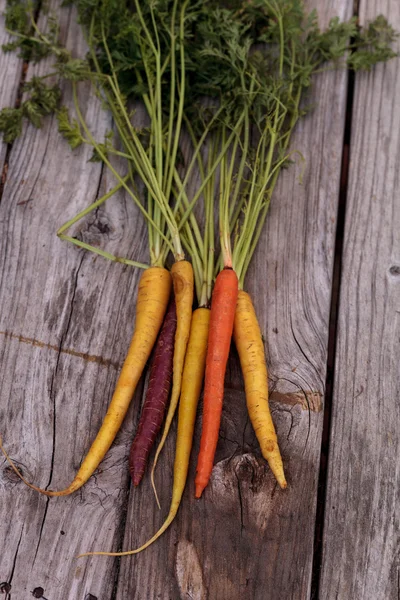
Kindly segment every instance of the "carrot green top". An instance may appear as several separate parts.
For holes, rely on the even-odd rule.
[[[331,20],[326,31],[319,30],[316,11],[306,14],[302,0],[247,0],[230,3],[231,8],[221,8],[220,2],[211,2],[206,15],[201,16],[194,44],[188,50],[192,60],[198,67],[192,79],[190,88],[218,98],[213,126],[214,136],[210,151],[217,155],[213,145],[224,149],[219,170],[219,221],[221,252],[218,268],[225,266],[232,267],[237,273],[241,287],[264,225],[274,188],[281,169],[288,166],[295,153],[302,158],[300,152],[288,150],[291,136],[297,121],[309,110],[303,98],[310,89],[313,76],[325,69],[340,66],[356,70],[369,69],[375,64],[396,56],[390,46],[397,35],[382,15],[363,29],[359,28],[355,18],[341,23],[337,17]],[[196,122],[196,103],[192,102],[192,119]],[[201,122],[202,111],[197,109]]]
[[[84,143],[93,146],[93,160],[102,160],[115,176],[115,188],[60,228],[59,236],[114,260],[142,267],[146,265],[111,255],[65,235],[65,230],[90,210],[98,206],[122,187],[138,206],[148,223],[150,258],[151,265],[163,265],[169,252],[178,260],[184,259],[184,246],[192,257],[200,305],[208,303],[214,266],[213,190],[219,173],[219,235],[222,255],[219,265],[232,266],[238,274],[241,287],[262,230],[275,184],[282,167],[287,167],[294,152],[289,151],[290,137],[297,122],[308,110],[304,98],[314,76],[323,69],[340,66],[356,70],[367,69],[394,56],[391,46],[397,34],[382,15],[361,29],[354,17],[345,23],[334,17],[325,31],[319,29],[316,12],[306,13],[302,0],[229,0],[221,5],[220,0],[156,0],[73,0],[90,50],[86,59],[73,58],[60,42],[57,21],[50,16],[46,32],[40,31],[34,19],[34,7],[25,0],[7,0],[6,27],[16,37],[4,50],[18,50],[23,58],[36,61],[51,54],[55,60],[51,71],[26,83],[26,94],[20,107],[0,110],[0,129],[6,142],[10,142],[21,133],[23,118],[40,127],[43,116],[56,111],[60,130],[73,149]],[[115,129],[100,143],[94,138],[82,115],[76,89],[79,81],[90,80],[104,107],[113,115]],[[76,117],[71,117],[65,107],[59,107],[61,92],[57,84],[45,84],[51,74],[72,83]],[[188,166],[183,164],[180,143],[183,124],[187,127],[193,142],[193,156]],[[139,129],[134,123],[133,100],[144,103],[150,124]],[[201,174],[201,184],[191,199],[187,190],[197,160]],[[207,225],[201,233],[193,209],[202,195]],[[113,154],[126,159],[125,173],[121,174],[110,161]],[[143,199],[137,188],[137,177],[144,183],[147,199]],[[205,109],[203,96],[214,98],[214,104]],[[208,145],[207,159],[201,158],[206,141]]]

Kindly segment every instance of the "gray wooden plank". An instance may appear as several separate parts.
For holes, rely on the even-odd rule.
[[[21,76],[22,68],[22,61],[13,53],[6,54],[1,50],[1,46],[9,42],[10,37],[5,30],[5,26],[4,13],[6,5],[6,0],[0,0],[0,71],[2,78],[0,88],[0,110],[4,107],[13,106],[17,97],[18,88]],[[1,140],[0,145],[0,172],[2,172],[6,151],[6,145]]]
[[[321,595],[323,599],[397,600],[399,596],[399,564],[400,438],[398,430],[400,381],[398,364],[400,353],[400,231],[399,179],[400,143],[400,61],[396,59],[385,65],[380,65],[369,74],[357,74],[352,125],[350,175],[346,220],[332,419],[325,526],[324,533]],[[364,1],[360,5],[362,23],[380,13],[386,14],[396,29],[400,29],[400,6],[396,0]]]
[[[200,428],[198,424],[189,482],[177,520],[157,543],[138,556],[121,559],[117,600],[152,598],[163,600],[179,598],[301,600],[309,598],[311,574],[317,486],[323,413],[318,411],[324,392],[326,367],[330,295],[346,94],[346,73],[326,73],[318,79],[312,101],[317,101],[318,108],[299,125],[292,146],[306,154],[307,166],[303,186],[298,183],[300,168],[292,168],[283,174],[272,204],[267,226],[247,279],[247,288],[253,295],[265,338],[272,387],[276,390],[273,414],[277,427],[289,484],[285,492],[279,490],[260,455],[255,437],[247,417],[241,376],[234,351],[230,362],[220,439],[212,479],[201,500],[195,502],[193,482]],[[131,489],[124,544],[125,549],[136,547],[154,533],[167,511],[170,498],[174,440],[170,437],[156,479],[162,499],[162,511],[155,510],[148,475],[138,489]],[[353,2],[335,0],[319,4],[323,25],[334,15],[350,17]],[[306,395],[316,410],[304,410],[298,400]]]
[[[60,489],[70,482],[99,427],[105,412],[133,330],[136,291],[139,271],[103,260],[57,239],[55,232],[60,225],[115,184],[100,164],[88,162],[91,152],[86,146],[72,152],[58,134],[56,121],[48,118],[40,131],[30,126],[25,128],[22,138],[14,143],[10,157],[8,177],[0,207],[0,348],[0,413],[1,431],[11,456],[18,461],[26,477],[40,485]],[[89,592],[95,598],[111,598],[117,565],[112,559],[95,563],[76,562],[75,555],[96,542],[107,548],[120,538],[128,479],[126,461],[128,444],[132,436],[131,414],[101,468],[82,491],[71,497],[49,500],[29,490],[15,478],[2,459],[0,473],[1,498],[0,509],[0,581],[10,582],[12,600],[25,600],[33,589],[42,587],[48,600],[84,599]],[[121,194],[76,227],[72,234],[125,256],[146,258],[146,233],[133,203]],[[100,140],[110,125],[110,118],[104,114],[85,86],[80,86],[80,99],[88,124]],[[61,36],[78,56],[86,50],[72,9],[62,9]],[[65,103],[71,107],[71,91],[67,88],[64,95]],[[27,73],[43,72],[47,65],[39,65]]]

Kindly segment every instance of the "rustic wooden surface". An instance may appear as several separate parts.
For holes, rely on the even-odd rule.
[[[10,54],[6,54],[0,51],[0,70],[2,81],[0,88],[0,107],[7,106],[14,106],[17,97],[19,82],[21,78],[22,62],[14,53]],[[6,0],[0,0],[0,47],[10,41],[11,37],[6,33],[3,13],[6,5]],[[7,149],[7,145],[0,141],[0,170],[3,171],[3,165]],[[1,179],[0,186],[1,188]]]
[[[269,216],[269,221],[247,279],[247,290],[253,292],[266,344],[272,393],[272,406],[290,487],[280,492],[261,457],[246,413],[242,381],[234,349],[230,360],[220,440],[211,484],[200,501],[193,500],[194,463],[179,515],[167,533],[143,555],[118,560],[106,558],[74,560],[81,550],[131,548],[146,540],[161,523],[169,504],[174,438],[169,438],[156,476],[163,511],[156,510],[147,476],[139,489],[130,489],[126,465],[128,449],[137,421],[142,389],[138,391],[120,434],[94,478],[75,496],[48,500],[25,488],[1,461],[0,480],[0,590],[11,600],[24,600],[40,587],[46,600],[215,600],[305,600],[310,598],[314,535],[327,360],[328,330],[348,75],[332,72],[320,76],[315,97],[319,107],[299,125],[292,146],[305,154],[308,163],[302,186],[298,182],[300,166],[283,173]],[[58,135],[56,122],[49,118],[40,132],[29,126],[9,150],[5,171],[6,146],[0,146],[0,166],[6,178],[0,205],[0,423],[6,446],[27,477],[40,485],[61,489],[71,480],[103,418],[132,332],[138,271],[110,263],[59,241],[54,233],[61,224],[114,184],[106,169],[88,161],[89,149],[81,148],[72,153]],[[337,363],[321,589],[323,600],[383,600],[397,598],[395,495],[395,458],[398,454],[395,405],[396,381],[382,378],[390,366],[394,370],[398,350],[400,258],[394,208],[396,203],[399,112],[392,100],[398,92],[397,61],[372,75],[357,77],[351,173]],[[122,193],[74,228],[72,234],[122,255],[146,260],[146,237],[143,223],[131,201]],[[7,86],[0,84],[0,107],[15,102],[23,65],[11,55],[0,55],[0,70],[7,74]],[[111,123],[85,88],[79,90],[91,128],[100,140]],[[348,19],[354,9],[352,0],[314,0],[307,5],[319,7],[323,26],[334,14]],[[85,50],[70,9],[61,10],[62,34],[77,55]],[[379,1],[368,7],[370,15],[383,11],[400,24],[395,0],[383,7]],[[362,403],[352,405],[353,389],[361,392]],[[382,415],[378,435],[371,415]],[[28,66],[27,78],[44,67]],[[381,155],[385,157],[382,172],[375,169]],[[71,104],[70,91],[65,89],[66,104]],[[0,25],[0,43],[5,37]]]
[[[60,225],[114,184],[98,163],[89,163],[91,149],[81,148],[72,153],[58,133],[56,121],[48,119],[40,131],[28,126],[23,135],[13,146],[10,154],[7,178],[0,206],[0,300],[2,308],[0,321],[1,403],[2,432],[12,455],[20,464],[26,476],[40,485],[61,488],[71,480],[101,422],[132,332],[138,271],[103,261],[58,240],[54,233]],[[30,597],[30,591],[42,586],[49,600],[85,597],[89,593],[98,598],[111,598],[117,566],[113,559],[96,563],[77,562],[74,557],[85,547],[91,547],[94,541],[108,547],[119,543],[128,483],[127,470],[124,466],[132,433],[132,418],[128,418],[124,427],[98,473],[79,494],[54,502],[30,492],[2,465],[0,546],[8,550],[2,553],[0,580],[12,583],[12,600]],[[108,249],[130,256],[141,255],[146,245],[144,228],[132,203],[120,196],[105,211],[101,210],[72,232],[88,242],[107,243]],[[87,120],[100,139],[110,124],[85,87],[80,92]],[[75,15],[65,8],[62,12],[62,32],[76,52],[84,53],[82,40],[75,25]],[[45,64],[28,70],[27,78],[37,69],[44,70]],[[70,92],[66,90],[67,104],[71,105]]]
[[[300,166],[284,173],[275,195],[267,226],[247,279],[247,290],[253,294],[265,339],[272,388],[287,394],[286,401],[272,404],[289,484],[287,492],[280,491],[260,455],[256,439],[247,417],[242,380],[236,355],[230,361],[220,439],[211,481],[201,500],[194,500],[194,463],[179,517],[164,536],[143,555],[120,561],[117,600],[142,599],[146,589],[149,598],[170,599],[270,599],[309,598],[310,590],[317,485],[323,414],[319,409],[323,402],[326,368],[331,279],[346,94],[346,73],[331,73],[320,78],[318,88],[318,108],[299,126],[291,147],[303,150],[308,161],[303,186],[299,184]],[[161,523],[169,505],[174,439],[170,439],[157,480],[162,496],[162,513],[149,509],[150,485],[147,479],[139,490],[131,489],[123,549],[135,547],[146,540]],[[330,1],[321,17],[325,25],[333,15],[348,17],[351,9],[347,1]],[[305,410],[295,399],[308,396],[316,410]],[[329,153],[320,152],[326,139],[329,139]],[[194,450],[196,456],[199,440],[199,428]]]
[[[350,172],[343,259],[331,435],[321,597],[325,600],[350,598],[397,600],[400,596],[399,527],[400,475],[399,395],[400,391],[399,367],[400,347],[400,212],[399,189],[400,135],[400,63],[396,60],[384,66],[379,66],[369,75],[356,75],[350,162]],[[389,16],[396,29],[400,29],[400,6],[397,0],[379,1],[363,0],[359,8],[362,22],[381,11]]]

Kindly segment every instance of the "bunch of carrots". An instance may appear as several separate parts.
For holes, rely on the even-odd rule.
[[[114,440],[152,353],[149,381],[137,431],[129,455],[129,468],[134,486],[140,485],[156,438],[165,423],[151,471],[154,490],[154,470],[178,408],[178,419],[172,497],[168,516],[156,534],[140,548],[121,553],[93,552],[87,554],[127,555],[139,552],[155,541],[175,519],[186,484],[198,403],[204,381],[202,430],[194,493],[199,499],[211,478],[223,407],[224,380],[232,337],[236,345],[243,373],[248,412],[262,452],[281,488],[287,485],[277,437],[268,402],[268,382],[263,340],[252,300],[245,290],[245,277],[262,231],[279,172],[289,165],[295,152],[289,150],[291,134],[299,118],[308,111],[304,100],[313,76],[328,62],[354,69],[367,69],[394,56],[391,46],[396,34],[382,16],[361,31],[354,20],[341,23],[334,18],[325,32],[319,30],[315,12],[307,16],[301,0],[238,0],[223,7],[214,0],[195,3],[184,0],[134,1],[133,9],[125,0],[75,0],[90,51],[85,59],[76,59],[59,43],[57,26],[46,32],[39,31],[30,6],[13,0],[6,12],[6,24],[17,38],[8,50],[54,56],[53,70],[34,82],[34,92],[19,108],[0,111],[0,130],[9,142],[20,133],[24,118],[38,126],[45,115],[55,111],[61,133],[73,149],[84,143],[93,147],[93,160],[101,160],[115,177],[116,187],[59,228],[58,237],[109,259],[144,269],[139,283],[134,334],[102,425],[73,481],[63,491],[44,490],[21,478],[29,487],[48,496],[65,496],[81,488],[96,470]],[[113,196],[122,188],[139,208],[148,228],[149,265],[118,257],[66,234],[69,228]],[[116,129],[101,142],[95,139],[81,112],[77,91],[78,82],[88,80],[113,118]],[[74,116],[57,103],[58,94],[45,81],[51,75],[70,82],[73,90]],[[150,124],[140,129],[135,125],[134,102],[144,104]],[[191,143],[191,160],[183,159],[182,138]],[[112,165],[113,154],[123,159],[124,173]]]

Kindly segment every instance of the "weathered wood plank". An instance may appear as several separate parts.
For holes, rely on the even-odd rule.
[[[397,600],[399,596],[399,516],[400,484],[399,461],[400,455],[399,414],[400,298],[400,207],[399,203],[400,119],[400,61],[396,59],[384,66],[377,66],[371,74],[357,74],[352,125],[350,176],[346,220],[332,419],[321,589],[321,599]],[[381,12],[387,16],[396,29],[400,29],[400,6],[396,0],[364,2],[360,6],[362,23]]]
[[[283,175],[272,205],[269,221],[247,280],[247,288],[252,292],[265,337],[272,386],[280,392],[273,407],[290,488],[285,492],[279,490],[260,455],[252,428],[248,421],[237,357],[233,354],[227,379],[223,419],[215,466],[211,483],[201,500],[194,501],[193,483],[200,428],[199,422],[189,482],[177,520],[160,540],[142,555],[122,559],[118,583],[117,600],[152,598],[163,600],[182,598],[234,600],[239,599],[303,600],[309,597],[313,548],[313,540],[322,420],[322,412],[304,410],[297,400],[305,393],[317,408],[324,393],[331,281],[346,93],[346,74],[330,73],[319,78],[314,97],[319,106],[298,128],[292,145],[306,154],[307,166],[303,187],[298,183],[299,169],[291,169]],[[162,499],[162,513],[155,509],[148,476],[139,489],[131,489],[124,544],[125,549],[135,547],[152,535],[166,514],[170,497],[174,439],[168,442],[156,479]],[[353,2],[335,1],[319,3],[323,23],[336,14],[349,18]]]
[[[0,87],[0,110],[4,107],[13,106],[17,97],[18,88],[21,76],[22,68],[22,62],[14,53],[6,54],[1,50],[1,46],[9,42],[11,37],[5,32],[5,24],[4,13],[6,5],[6,0],[0,0],[0,71],[2,79]],[[0,173],[2,170],[6,152],[6,145],[1,140],[0,145]]]
[[[91,151],[83,146],[72,153],[57,131],[57,121],[48,118],[41,131],[29,126],[13,146],[10,156],[9,171],[0,209],[0,348],[1,430],[11,455],[20,465],[26,477],[40,485],[60,489],[70,482],[99,427],[106,410],[133,328],[138,271],[108,262],[58,240],[54,233],[60,225],[115,184],[98,163],[88,162]],[[25,488],[13,475],[2,459],[0,473],[1,498],[0,509],[0,581],[10,582],[12,600],[25,600],[36,587],[43,587],[49,600],[96,598],[111,598],[116,572],[115,560],[77,563],[74,556],[96,543],[109,548],[122,534],[121,527],[128,480],[125,464],[128,443],[132,436],[130,416],[101,468],[82,491],[71,497],[49,500]],[[145,258],[146,236],[143,223],[131,201],[122,194],[97,211],[84,224],[76,226],[72,234],[126,256]],[[98,138],[102,139],[111,122],[90,94],[87,86],[80,87],[80,99],[87,122]],[[61,36],[78,56],[84,54],[85,48],[72,10],[62,9]],[[65,89],[64,102],[71,107],[71,91]],[[43,72],[46,65],[39,65],[34,71]]]

